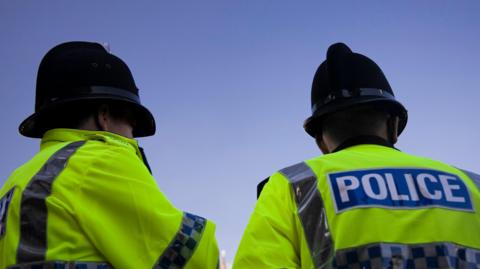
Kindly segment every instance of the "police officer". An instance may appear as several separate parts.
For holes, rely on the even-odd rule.
[[[480,176],[440,162],[407,154],[395,149],[394,145],[407,123],[407,111],[395,98],[391,88],[380,68],[369,58],[351,51],[345,44],[337,43],[328,48],[326,60],[319,67],[314,77],[312,88],[312,116],[306,120],[304,127],[307,133],[314,137],[324,155],[284,168],[271,176],[262,191],[239,246],[233,268],[455,268],[480,268]]]
[[[0,268],[154,268],[216,268],[218,264],[218,251],[214,233],[214,224],[206,219],[180,210],[174,207],[156,185],[141,149],[133,138],[153,135],[155,131],[155,121],[148,109],[141,105],[137,88],[129,68],[121,59],[110,53],[100,44],[87,42],[67,42],[52,48],[44,57],[40,64],[37,79],[35,113],[21,123],[19,132],[24,136],[41,139],[41,150],[30,160],[15,171],[0,190]]]

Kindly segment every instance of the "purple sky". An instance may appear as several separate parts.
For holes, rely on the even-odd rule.
[[[13,170],[31,157],[38,149],[39,141],[22,137],[17,132],[18,124],[33,111],[36,72],[41,58],[53,46],[64,41],[83,40],[109,43],[113,53],[125,60],[132,70],[144,104],[151,109],[157,120],[157,135],[139,141],[144,146],[160,188],[177,207],[208,217],[217,223],[217,235],[220,246],[227,251],[228,260],[232,260],[239,241],[254,205],[257,182],[283,167],[319,155],[314,142],[302,129],[303,120],[310,114],[310,86],[316,68],[325,58],[326,49],[334,42],[343,41],[354,51],[367,55],[381,66],[398,98],[409,110],[409,123],[397,146],[404,151],[441,160],[463,168],[479,172],[480,137],[479,133],[480,97],[480,1],[475,1],[333,1],[157,1],[122,1],[36,1],[0,1],[0,112],[2,124],[0,185]]]

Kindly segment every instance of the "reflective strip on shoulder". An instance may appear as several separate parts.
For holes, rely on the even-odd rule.
[[[15,265],[7,267],[9,269],[114,269],[111,265],[107,263],[89,262],[81,262],[51,261],[46,262],[36,262],[20,264]]]
[[[85,140],[71,143],[54,153],[30,181],[23,192],[20,208],[20,238],[17,253],[17,263],[24,263],[45,260],[47,248],[47,218],[48,214],[47,210],[46,199],[51,193],[52,183],[65,167],[68,160],[75,151],[85,143]]]
[[[185,212],[183,218],[180,228],[175,237],[168,247],[164,252],[154,267],[154,269],[179,269],[184,267],[193,254],[202,237],[207,221],[205,218]]]
[[[480,250],[467,247],[447,242],[434,242],[436,243],[418,244],[406,245],[408,244],[381,243],[371,244],[343,250],[337,251],[333,264],[333,268],[351,269],[362,268],[409,268],[416,269],[439,268],[480,268]]]
[[[480,175],[477,174],[469,171],[467,170],[459,169],[463,172],[470,178],[471,178],[479,190],[480,190]]]
[[[260,182],[257,186],[257,200],[260,196],[261,192],[262,192],[264,187],[268,182],[270,178],[269,176],[268,178],[267,178]]]
[[[328,267],[333,257],[333,242],[328,227],[325,208],[320,193],[317,188],[317,180],[316,176],[309,166],[304,162],[280,170],[281,173],[290,181],[297,205],[298,211],[298,215],[303,227],[305,237],[308,244],[315,268],[321,268]]]
[[[0,240],[6,233],[6,228],[8,213],[9,206],[16,188],[14,187],[8,191],[3,197],[0,197]]]

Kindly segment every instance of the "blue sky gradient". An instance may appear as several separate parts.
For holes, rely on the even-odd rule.
[[[256,184],[277,170],[320,154],[313,140],[303,131],[302,123],[310,115],[310,87],[315,70],[325,58],[326,49],[334,42],[345,42],[354,51],[367,55],[381,66],[397,96],[409,111],[409,122],[397,145],[403,151],[433,158],[467,169],[480,172],[479,158],[480,72],[480,1],[285,1],[263,0],[228,1],[135,1],[36,1],[0,1],[0,115],[2,124],[0,185],[14,169],[33,156],[38,149],[39,141],[22,137],[17,133],[18,124],[33,111],[36,74],[40,60],[51,47],[64,41],[83,40],[109,43],[112,52],[127,62],[135,78],[143,102],[155,115],[158,127],[156,136],[139,140],[147,154],[160,188],[177,207],[208,217],[217,223],[217,235],[220,246],[227,251],[228,260],[232,260],[241,236],[255,203]]]

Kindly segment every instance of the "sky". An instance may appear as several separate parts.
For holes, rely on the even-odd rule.
[[[279,169],[321,155],[314,142],[302,129],[303,122],[310,114],[310,93],[313,76],[318,65],[324,60],[328,46],[336,42],[344,42],[354,51],[368,56],[380,66],[391,84],[397,98],[409,110],[409,122],[396,147],[403,151],[439,160],[469,170],[479,172],[480,137],[479,133],[480,97],[480,1],[379,1],[285,1],[281,0],[201,1],[85,1],[33,0],[14,1],[0,0],[0,115],[2,123],[0,185],[6,180],[11,172],[34,155],[39,150],[39,140],[23,137],[18,134],[18,124],[33,112],[36,74],[40,60],[51,47],[66,41],[81,40],[108,43],[112,52],[128,64],[134,76],[143,103],[156,117],[157,133],[152,137],[139,139],[139,143],[144,147],[159,187],[177,208],[207,217],[216,223],[218,243],[231,262],[256,200],[256,184]]]

